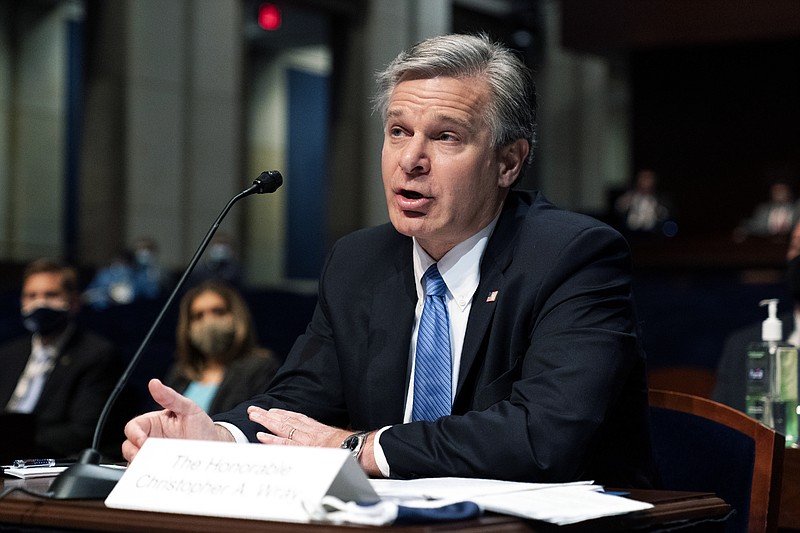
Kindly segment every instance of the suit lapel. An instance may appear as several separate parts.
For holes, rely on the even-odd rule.
[[[417,297],[413,277],[413,262],[411,258],[411,242],[409,238],[395,260],[392,274],[378,284],[375,289],[371,306],[368,347],[368,352],[372,358],[373,371],[370,372],[378,378],[370,382],[384,400],[372,410],[374,416],[380,416],[382,425],[402,422],[405,403],[406,389],[409,377],[409,348]]]
[[[512,192],[507,199],[500,217],[488,244],[482,260],[480,281],[473,298],[462,350],[456,399],[461,393],[461,388],[471,368],[476,361],[485,337],[490,327],[496,306],[504,296],[505,272],[511,262],[518,235],[529,206],[519,201],[516,195]]]
[[[24,340],[14,341],[13,345],[9,347],[7,353],[3,353],[3,359],[4,369],[0,376],[0,410],[4,409],[11,397],[24,370],[32,350],[30,335]]]
[[[37,412],[49,408],[48,404],[49,399],[58,398],[63,398],[58,393],[71,371],[72,359],[72,346],[75,341],[75,330],[68,332],[68,336],[63,345],[59,350],[52,370],[45,380],[40,397],[35,409]]]

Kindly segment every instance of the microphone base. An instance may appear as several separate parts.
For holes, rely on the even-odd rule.
[[[51,485],[47,495],[54,499],[105,499],[122,476],[125,470],[120,468],[114,468],[93,464],[76,463],[58,475]]]

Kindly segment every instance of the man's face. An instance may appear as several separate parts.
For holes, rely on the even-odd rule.
[[[475,234],[495,217],[527,154],[528,142],[520,141],[496,150],[491,148],[490,130],[483,117],[490,95],[486,82],[479,79],[436,78],[401,81],[395,88],[390,99],[384,131],[382,158],[382,175],[391,223],[402,234],[416,237],[427,253],[437,260],[454,246]]]
[[[60,273],[43,272],[30,275],[25,281],[23,287],[21,297],[21,309],[24,314],[35,308],[45,306],[62,309],[67,309],[71,310],[75,304],[75,299],[63,288],[63,277]]]

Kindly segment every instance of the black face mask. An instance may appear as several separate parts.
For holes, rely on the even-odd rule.
[[[800,304],[800,256],[798,256],[789,261],[787,268],[787,282],[789,290],[794,302]]]
[[[33,309],[27,313],[22,313],[23,324],[26,329],[32,333],[38,333],[42,335],[47,335],[56,331],[68,323],[69,315],[68,309],[60,309],[44,306]]]

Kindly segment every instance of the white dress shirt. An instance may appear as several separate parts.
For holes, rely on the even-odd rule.
[[[489,225],[470,238],[457,245],[438,261],[438,269],[447,286],[446,300],[450,324],[452,371],[451,401],[455,396],[464,339],[473,297],[480,280],[480,264],[487,245],[498,219],[499,215]],[[409,382],[407,387],[404,414],[404,424],[411,421],[413,402],[413,391],[417,333],[425,298],[422,278],[427,268],[435,263],[414,238],[413,243],[413,255],[415,284],[418,298],[409,352],[411,369]],[[374,458],[381,472],[387,479],[390,475],[390,466],[380,445],[380,436],[390,425],[378,431],[374,440]]]
[[[6,411],[20,413],[31,413],[38,402],[45,384],[54,367],[59,352],[74,327],[70,325],[55,341],[49,344],[43,344],[40,334],[32,334],[32,349],[25,368],[9,401],[6,406]]]

